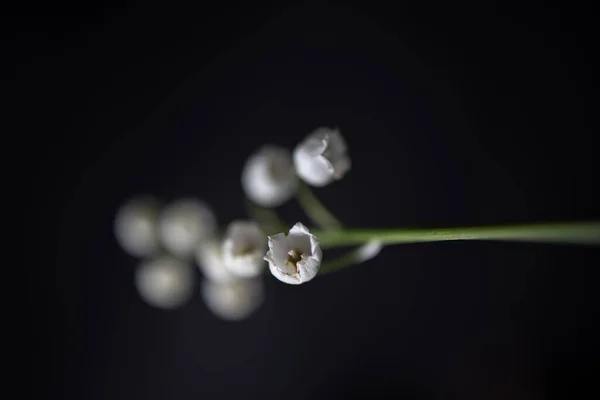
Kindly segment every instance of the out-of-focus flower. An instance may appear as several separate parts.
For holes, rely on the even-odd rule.
[[[366,243],[358,248],[356,254],[356,262],[361,263],[369,260],[373,258],[379,254],[383,246],[383,244],[379,241],[373,240]]]
[[[290,229],[288,236],[282,233],[267,237],[269,249],[264,258],[269,264],[271,273],[278,279],[286,283],[293,284],[300,284],[309,281],[317,275],[322,261],[322,252],[318,240],[302,223],[298,222]]]
[[[324,127],[320,127],[307,136],[295,149],[293,154],[293,158],[296,170],[301,179],[311,185],[321,187],[330,183],[334,180],[341,179],[349,170],[351,166],[351,162],[347,152],[347,146],[339,130]]]
[[[223,240],[222,249],[223,259],[226,267],[234,274],[241,277],[251,277],[259,275],[263,270],[265,266],[263,259],[264,252],[266,247],[266,236],[257,223],[250,221],[233,221],[228,227]]]
[[[125,252],[136,257],[148,257],[155,253],[159,248],[158,235],[158,221],[159,205],[157,200],[149,197],[141,197],[130,200],[121,206],[116,215],[114,226],[115,235],[118,242]]]
[[[240,320],[246,318],[260,306],[264,299],[264,290],[261,278],[249,278],[222,282],[218,282],[209,280],[203,280],[201,287],[201,295],[208,309],[217,316],[223,319],[233,321]]]
[[[135,275],[135,285],[141,298],[150,305],[157,308],[170,309],[176,308],[183,305],[193,296],[195,280],[192,266],[169,256],[163,256],[155,259],[143,262],[137,269]]]
[[[198,247],[196,253],[196,261],[200,270],[207,279],[218,282],[223,282],[232,280],[236,278],[236,276],[226,268],[222,254],[221,243],[213,239],[208,241],[203,245]]]
[[[249,199],[259,205],[267,207],[275,207],[281,205],[292,197],[297,188],[297,179],[292,159],[291,153],[286,149],[281,147],[270,145],[265,145],[260,149],[249,157],[243,168],[241,180],[243,189]]]
[[[216,218],[211,210],[204,202],[194,199],[184,199],[175,202],[167,206],[160,215],[159,224],[159,231],[163,246],[172,254],[183,258],[191,256],[202,242],[212,237],[216,231]]]

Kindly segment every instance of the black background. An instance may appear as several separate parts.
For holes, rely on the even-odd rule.
[[[15,284],[11,305],[24,332],[15,365],[28,378],[18,385],[21,391],[44,391],[62,398],[106,399],[299,398],[373,398],[384,394],[392,398],[562,398],[591,385],[596,320],[598,248],[483,242],[420,244],[388,247],[374,260],[293,288],[266,275],[267,300],[248,321],[226,324],[208,312],[197,293],[189,305],[172,312],[151,309],[139,299],[132,282],[137,260],[125,255],[112,236],[113,215],[121,202],[136,194],[154,194],[166,202],[194,194],[211,203],[222,224],[245,215],[239,178],[244,159],[264,142],[292,147],[318,125],[339,126],[348,142],[354,168],[344,179],[316,192],[346,225],[361,227],[430,227],[599,218],[594,134],[597,130],[591,36],[594,21],[579,7],[455,8],[420,15],[397,9],[307,2],[268,6],[220,4],[219,8],[132,5],[119,8],[101,4],[80,9],[64,6],[4,19],[4,53],[10,69],[3,77],[18,123],[7,127],[4,147],[16,211],[9,213],[24,231],[14,243],[25,246],[25,252],[9,251],[20,257],[26,290]],[[280,209],[288,221],[306,220],[293,201]]]

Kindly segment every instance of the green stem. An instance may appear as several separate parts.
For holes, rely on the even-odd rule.
[[[304,182],[300,182],[296,197],[304,211],[313,222],[322,229],[328,230],[331,229],[337,230],[342,228],[342,224],[321,202],[308,186]]]
[[[385,244],[392,244],[460,240],[485,240],[514,241],[592,245],[600,245],[600,222],[575,222],[519,225],[468,227],[430,229],[353,229],[316,231],[312,232],[318,237],[322,247],[327,248],[360,244],[372,240],[377,240]]]

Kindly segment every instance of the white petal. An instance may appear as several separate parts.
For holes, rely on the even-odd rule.
[[[248,198],[257,204],[267,207],[273,207],[281,205],[291,198],[296,191],[297,187],[297,180],[291,155],[289,151],[281,147],[270,145],[265,145],[249,158],[243,168],[241,181],[245,193]]]
[[[214,235],[216,230],[216,219],[213,213],[205,203],[199,200],[193,199],[184,199],[173,203],[166,207],[161,214],[159,224],[160,236],[164,247],[170,252],[176,256],[184,258],[192,255],[200,244]]]
[[[273,263],[279,265],[283,264],[287,256],[287,254],[291,249],[288,244],[285,234],[280,233],[268,237],[268,244],[269,250],[266,255],[264,259],[270,263]]]
[[[139,197],[131,200],[122,205],[116,215],[114,226],[115,236],[120,246],[130,255],[137,257],[147,257],[155,254],[159,247],[158,236],[158,220],[159,206],[157,200],[147,197]]]
[[[234,321],[240,320],[246,318],[260,306],[264,299],[264,290],[262,280],[258,278],[252,279],[244,279],[225,282],[215,282],[207,280],[203,281],[201,287],[201,294],[208,309],[212,311],[215,315],[225,320]]]
[[[303,282],[298,274],[290,274],[286,273],[275,264],[269,264],[269,269],[273,276],[274,276],[279,280],[285,283],[292,284],[299,284],[303,283]]]
[[[383,246],[383,244],[379,241],[370,241],[363,245],[358,249],[356,259],[357,263],[364,262],[373,258],[379,254]]]
[[[347,146],[339,130],[322,127],[312,132],[308,137],[297,146],[293,153],[295,167],[299,176],[307,183],[314,186],[324,186],[336,179],[340,179],[349,171],[351,164],[349,157],[347,155]]]
[[[334,180],[334,170],[332,165],[326,158],[321,155],[314,155],[309,153],[309,151],[303,148],[297,148],[294,152],[294,162],[298,175],[307,183],[313,186],[320,187],[327,185]]]
[[[224,264],[221,249],[221,243],[215,240],[211,240],[198,247],[196,253],[196,261],[200,270],[205,277],[211,280],[221,282],[233,280],[235,277]]]
[[[169,256],[168,255],[142,263],[137,269],[135,275],[135,285],[141,298],[150,305],[157,308],[170,309],[179,307],[186,303],[191,297],[193,293],[195,280],[192,267]]]
[[[223,240],[222,249],[223,259],[225,264],[229,271],[238,276],[245,277],[251,277],[259,275],[265,268],[263,257],[267,244],[266,237],[256,222],[248,221],[234,221],[229,226]]]
[[[300,284],[308,281],[314,278],[317,274],[321,265],[322,253],[318,240],[303,224],[297,223],[289,232],[287,238],[282,234],[278,234],[269,238],[269,250],[265,258],[269,263],[270,272],[278,279],[286,283],[293,284]],[[301,259],[296,263],[295,268],[286,262],[289,250],[299,251],[301,255]]]
[[[303,259],[297,263],[299,279],[302,283],[309,281],[317,275],[320,268],[321,260],[321,253],[317,256],[311,256]]]

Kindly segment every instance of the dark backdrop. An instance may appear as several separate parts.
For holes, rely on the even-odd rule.
[[[440,10],[421,17],[395,8],[308,3],[267,7],[220,5],[221,9],[135,6],[37,10],[37,16],[9,17],[4,36],[16,69],[6,76],[13,85],[12,102],[26,107],[13,137],[25,150],[10,170],[21,215],[34,216],[18,242],[30,246],[24,255],[27,293],[21,295],[31,311],[17,314],[30,355],[17,357],[18,368],[29,377],[20,390],[47,390],[63,398],[102,399],[303,398],[372,398],[386,393],[391,398],[562,398],[591,383],[596,320],[598,249],[548,245],[476,242],[402,245],[386,248],[377,259],[295,288],[266,276],[267,298],[260,310],[243,323],[225,323],[208,312],[199,296],[180,310],[167,312],[147,307],[133,289],[134,259],[125,255],[112,237],[113,216],[119,204],[133,194],[154,194],[166,202],[185,195],[197,195],[213,205],[221,223],[245,215],[239,178],[242,164],[251,152],[266,142],[291,147],[320,125],[339,125],[349,144],[354,169],[342,180],[316,192],[347,226],[431,227],[598,218],[594,111],[590,25],[585,10],[532,7]],[[305,218],[293,201],[280,210],[290,222]],[[39,251],[31,247],[31,237],[40,237]]]

